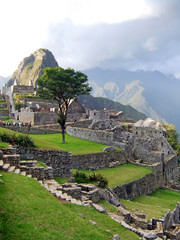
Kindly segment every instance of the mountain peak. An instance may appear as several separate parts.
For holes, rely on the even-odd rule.
[[[17,80],[23,85],[28,85],[29,81],[33,81],[32,82],[34,86],[36,85],[36,81],[43,73],[43,71],[42,70],[47,67],[51,67],[51,68],[59,66],[53,55],[48,49],[41,48],[37,50],[29,56],[23,59],[23,61],[19,64],[18,68],[13,74],[11,78],[8,83],[8,86],[10,86],[15,82],[13,81]]]

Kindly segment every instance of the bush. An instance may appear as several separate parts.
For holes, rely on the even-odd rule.
[[[6,142],[11,144],[13,145],[17,144],[18,146],[27,147],[33,147],[35,146],[34,143],[31,138],[27,135],[17,135],[13,133],[13,134],[3,132],[1,133],[0,134],[0,138],[2,142]]]
[[[80,172],[79,170],[77,171],[73,174],[73,176],[75,180],[75,182],[79,183],[83,183],[98,182],[98,187],[104,188],[108,185],[108,181],[107,178],[106,178],[99,173],[97,174],[93,173],[92,175],[87,175],[86,173]]]
[[[34,144],[31,138],[27,135],[18,135],[17,140],[16,138],[16,142],[18,146],[27,147],[34,147]]]
[[[108,182],[107,178],[106,178],[102,176],[98,183],[98,187],[103,188],[107,187],[108,186]]]
[[[74,178],[77,183],[88,183],[89,182],[89,178],[88,175],[82,172],[78,171],[77,170],[75,174],[73,174],[73,176]]]

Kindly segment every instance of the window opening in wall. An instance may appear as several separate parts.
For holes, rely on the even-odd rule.
[[[163,146],[163,142],[161,142],[161,146]]]

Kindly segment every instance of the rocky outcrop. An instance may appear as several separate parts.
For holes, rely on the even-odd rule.
[[[35,85],[36,87],[36,81],[43,73],[43,71],[42,70],[47,67],[51,67],[51,68],[59,66],[53,55],[49,50],[45,49],[39,49],[36,51],[28,57],[24,58],[22,62],[19,64],[18,68],[13,74],[11,78],[8,82],[8,86],[11,86],[14,82],[15,80],[23,85],[28,85],[29,81],[32,81],[34,87]]]

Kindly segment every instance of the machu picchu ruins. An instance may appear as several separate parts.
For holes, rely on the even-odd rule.
[[[180,168],[176,151],[173,148],[168,141],[168,135],[164,123],[148,118],[137,120],[126,117],[123,111],[116,112],[114,109],[87,109],[81,102],[79,98],[74,98],[70,101],[67,114],[66,125],[66,133],[68,136],[101,144],[106,145],[101,152],[73,154],[72,152],[66,150],[52,149],[45,149],[34,147],[21,146],[16,144],[9,144],[7,148],[0,148],[0,168],[2,176],[5,171],[23,175],[23,176],[36,179],[39,183],[61,202],[65,201],[76,205],[95,208],[98,211],[107,215],[127,229],[137,234],[140,239],[180,239],[180,206],[177,201],[174,210],[168,210],[163,218],[154,217],[150,219],[147,218],[145,211],[139,210],[135,212],[125,206],[126,201],[131,201],[143,196],[149,196],[159,189],[175,192],[180,195]],[[42,68],[38,67],[38,76],[23,71],[23,67],[26,63],[33,62],[33,71],[37,73],[35,70],[35,59],[41,59],[43,63],[42,67],[56,67],[56,62],[50,52],[44,49],[40,49],[20,64],[19,69],[13,75],[9,83],[4,86],[0,95],[0,121],[1,132],[4,129],[24,134],[24,136],[35,135],[43,135],[60,134],[61,130],[58,121],[59,106],[57,102],[38,98],[36,94],[37,86],[36,81],[42,74]],[[110,187],[101,188],[96,184],[85,182],[79,183],[75,181],[74,171],[85,171],[96,175],[96,172],[104,169],[112,169],[129,164],[133,166],[145,168],[151,171],[140,178],[134,180],[130,180],[125,183]],[[116,208],[117,213],[112,213],[101,205],[102,201],[106,201]],[[59,183],[56,178],[66,179],[65,183]],[[50,56],[50,60],[42,58],[46,54]],[[79,146],[83,149],[83,145]]]

